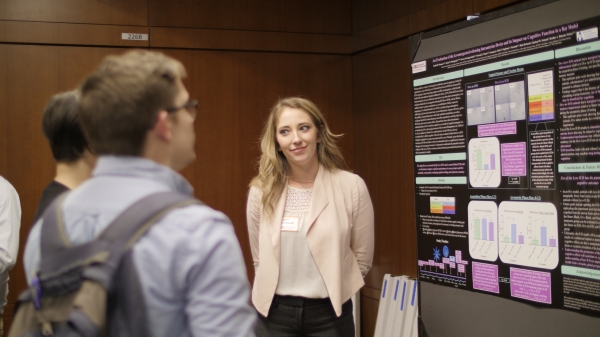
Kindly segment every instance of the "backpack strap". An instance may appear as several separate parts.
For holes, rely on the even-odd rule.
[[[150,229],[153,224],[174,209],[194,204],[203,205],[202,202],[194,198],[175,192],[163,192],[151,195],[137,202],[124,212],[108,227],[99,235],[98,241],[107,244],[111,255],[105,263],[86,268],[84,275],[85,278],[92,279],[104,285],[108,289],[112,288],[113,276],[117,270],[125,253]]]
[[[66,235],[61,215],[64,196],[53,204],[52,211],[45,212],[42,228],[41,251],[42,261],[40,271],[42,279],[48,279],[55,275],[63,274],[67,271],[85,265],[93,265],[85,269],[84,277],[95,280],[109,289],[115,272],[123,256],[133,245],[140,238],[145,234],[152,224],[172,210],[184,206],[203,203],[192,197],[175,192],[168,191],[152,194],[139,200],[121,213],[95,240],[76,246],[71,246]],[[95,261],[103,263],[94,265]]]
[[[62,224],[62,205],[66,197],[70,191],[66,191],[58,196],[46,209],[42,215],[43,220],[41,232],[41,255],[42,257],[50,255],[55,252],[69,248],[71,245],[65,232],[64,227]]]

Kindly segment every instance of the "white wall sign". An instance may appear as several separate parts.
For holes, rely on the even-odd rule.
[[[122,33],[122,40],[131,40],[144,41],[148,41],[148,34],[129,33]]]

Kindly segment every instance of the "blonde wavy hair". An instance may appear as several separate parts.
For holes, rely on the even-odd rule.
[[[317,145],[318,162],[329,170],[343,169],[348,170],[347,165],[339,148],[336,143],[336,139],[342,137],[343,133],[338,135],[331,132],[323,115],[316,105],[307,99],[299,97],[287,97],[279,100],[272,108],[264,126],[260,140],[260,145],[262,154],[259,160],[259,174],[251,181],[250,186],[254,186],[262,190],[262,198],[261,202],[270,217],[273,213],[275,204],[280,198],[287,181],[291,174],[291,168],[284,155],[279,149],[276,130],[279,117],[284,108],[292,108],[302,110],[309,114],[318,131],[318,137],[320,141]]]

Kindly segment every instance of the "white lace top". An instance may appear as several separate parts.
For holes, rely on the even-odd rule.
[[[284,215],[284,222],[287,217],[287,223],[298,223],[298,231],[281,231],[281,246],[280,271],[278,283],[275,293],[279,295],[285,295],[300,296],[308,298],[325,298],[329,297],[325,284],[309,249],[306,239],[307,228],[306,221],[310,208],[312,196],[312,189],[301,189],[290,186],[288,187],[285,204]]]

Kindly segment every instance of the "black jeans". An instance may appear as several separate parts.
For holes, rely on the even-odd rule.
[[[256,329],[257,337],[351,337],[355,336],[352,301],[350,299],[342,305],[342,314],[338,318],[329,299],[310,299],[301,297],[289,296],[281,296],[275,295],[269,311],[268,318],[258,314],[259,318]]]

